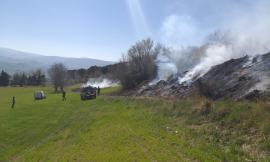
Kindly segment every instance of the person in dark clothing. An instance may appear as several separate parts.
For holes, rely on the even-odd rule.
[[[66,101],[66,92],[64,90],[62,93],[62,101]]]
[[[98,85],[97,91],[99,97],[100,94],[100,87]]]
[[[16,100],[15,101],[15,96],[13,96],[12,99],[12,103],[11,108],[14,108]]]

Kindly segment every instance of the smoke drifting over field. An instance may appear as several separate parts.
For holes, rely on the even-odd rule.
[[[86,87],[90,86],[94,87],[98,88],[96,87],[105,88],[110,87],[114,87],[119,85],[119,82],[118,81],[114,81],[103,77],[98,77],[100,78],[91,78],[87,81],[88,82],[81,87]]]
[[[247,55],[252,56],[269,52],[270,46],[270,9],[269,11],[270,1],[262,0],[256,1],[256,5],[249,8],[234,8],[228,10],[226,16],[222,19],[222,23],[218,24],[214,29],[205,30],[205,33],[200,33],[199,27],[197,25],[196,21],[189,16],[175,15],[176,14],[170,16],[165,20],[161,29],[164,44],[168,45],[170,52],[168,52],[161,57],[158,57],[159,75],[159,79],[167,80],[168,76],[167,74],[176,73],[182,73],[188,70],[188,71],[184,76],[179,78],[180,83],[192,81],[194,79],[205,74],[211,67],[233,58],[238,58]]]

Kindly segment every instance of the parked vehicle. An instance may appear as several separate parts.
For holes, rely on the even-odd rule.
[[[45,93],[42,91],[38,91],[34,93],[34,99],[37,100],[41,100],[46,99]]]
[[[87,86],[89,87],[85,87],[81,89],[81,90],[80,97],[81,95],[81,100],[87,100],[96,99],[96,88],[95,88],[91,86]]]

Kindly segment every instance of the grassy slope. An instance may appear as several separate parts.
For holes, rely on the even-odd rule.
[[[0,88],[0,161],[123,161],[239,161],[251,159],[256,160],[256,158],[270,160],[268,155],[263,152],[269,151],[269,134],[270,130],[269,123],[269,112],[267,106],[249,103],[217,102],[213,104],[213,111],[207,116],[201,115],[196,107],[201,105],[190,101],[168,102],[146,99],[131,99],[120,97],[101,97],[96,100],[81,102],[77,93],[67,93],[68,102],[62,102],[60,94],[53,94],[46,88],[27,88]],[[46,90],[47,99],[43,101],[32,101],[33,92],[38,89]],[[10,109],[10,98],[15,93],[17,101],[15,109]],[[113,89],[108,89],[104,92],[111,92]],[[248,149],[253,146],[255,151]]]

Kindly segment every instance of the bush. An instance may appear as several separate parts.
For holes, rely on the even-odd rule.
[[[10,75],[6,72],[2,70],[2,72],[0,74],[0,86],[8,86],[9,84]]]

